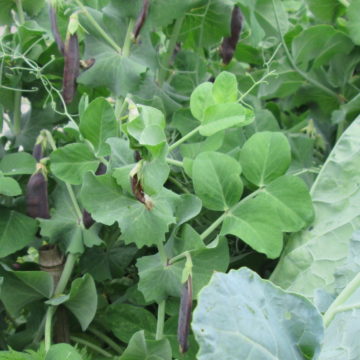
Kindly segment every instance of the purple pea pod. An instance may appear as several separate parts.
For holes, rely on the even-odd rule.
[[[183,287],[180,304],[177,336],[179,344],[179,352],[184,353],[189,349],[188,337],[190,329],[191,316],[192,312],[192,279],[190,275]]]
[[[32,154],[34,158],[35,158],[37,162],[41,162],[40,161],[43,157],[43,151],[42,144],[40,143],[36,143],[33,148],[33,152]]]
[[[30,178],[28,183],[26,187],[26,211],[29,216],[33,218],[38,218],[49,219],[50,217],[49,207],[48,200],[48,187],[47,180],[45,176],[41,170],[37,170]]]
[[[52,33],[54,37],[56,43],[58,47],[59,51],[63,56],[64,54],[64,44],[58,29],[56,13],[56,9],[51,5],[49,5],[49,15],[51,26]]]
[[[241,11],[238,6],[234,6],[232,13],[231,23],[231,27],[230,36],[223,39],[220,49],[220,54],[225,65],[229,63],[233,57],[240,35],[242,29],[243,21],[243,16]]]
[[[78,38],[76,34],[70,34],[67,38],[66,45],[65,43],[64,58],[65,60],[63,78],[63,89],[62,93],[65,103],[68,104],[73,100],[75,94],[76,88],[76,79],[79,74],[80,61],[79,54],[79,47]]]
[[[136,22],[134,29],[134,36],[135,40],[137,39],[142,28],[146,20],[148,14],[149,6],[149,0],[144,0],[143,6],[141,11]]]

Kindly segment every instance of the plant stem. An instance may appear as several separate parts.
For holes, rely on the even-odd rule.
[[[197,133],[198,133],[199,129],[200,131],[201,125],[200,125],[194,129],[187,134],[171,145],[170,144],[169,149],[168,147],[169,152],[173,150],[180,145]]]
[[[76,197],[73,190],[71,185],[67,183],[65,183],[66,187],[70,197],[72,203],[78,218],[78,221],[81,226],[82,223],[82,213],[76,199]]]
[[[131,18],[128,25],[127,31],[124,42],[122,52],[123,57],[127,57],[130,55],[130,51],[131,41],[133,35],[133,31],[135,20]]]
[[[167,51],[164,58],[162,66],[159,72],[159,76],[158,81],[160,86],[164,83],[168,71],[168,67],[175,48],[176,47],[176,43],[180,33],[181,27],[184,19],[184,15],[175,21],[175,23],[172,34],[171,35],[170,40]]]
[[[288,60],[295,71],[299,73],[304,79],[313,85],[317,87],[328,94],[329,95],[337,99],[337,101],[341,103],[343,102],[341,97],[333,91],[314,79],[309,76],[298,67],[293,59],[285,42],[283,35],[281,31],[280,24],[277,11],[276,8],[275,2],[276,1],[272,0],[272,3],[274,11],[275,18],[279,34],[280,34],[281,42]]]
[[[183,168],[184,166],[182,161],[174,160],[176,159],[166,158],[166,161],[168,164],[176,166],[181,167]]]
[[[170,181],[186,194],[191,194],[191,192],[182,184],[175,178],[171,176],[169,176],[168,180]]]
[[[78,256],[71,253],[68,253],[66,261],[61,276],[54,292],[54,296],[57,296],[63,293],[66,287],[72,273],[77,257]]]
[[[96,29],[103,38],[109,45],[113,47],[113,48],[116,52],[121,53],[121,49],[116,43],[102,28],[81,2],[80,0],[75,0],[83,12],[90,22]]]
[[[157,340],[161,340],[163,338],[163,334],[165,318],[165,313],[166,301],[165,299],[158,304],[157,322],[156,335],[155,339]]]
[[[19,18],[19,22],[22,26],[23,23],[24,25],[25,19],[24,13],[22,5],[22,0],[15,0],[16,5],[17,7],[17,11]]]
[[[200,235],[201,239],[203,240],[211,234],[225,219],[228,216],[234,211],[241,205],[245,203],[247,201],[254,197],[260,192],[262,191],[262,189],[258,189],[244,198],[236,204],[226,211],[216,220]]]
[[[118,345],[109,337],[100,331],[93,327],[89,327],[88,330],[90,332],[100,339],[104,341],[107,344],[120,355],[123,353],[123,348]]]
[[[113,354],[110,353],[105,350],[94,344],[89,341],[85,340],[85,339],[74,336],[70,336],[70,339],[75,342],[79,344],[83,345],[93,350],[99,354],[105,357],[109,358],[113,358]]]
[[[52,319],[56,308],[52,306],[49,306],[46,313],[45,328],[44,336],[45,350],[46,354],[49,350],[51,345],[52,333]]]
[[[327,327],[330,323],[338,311],[338,309],[343,303],[347,301],[354,292],[359,288],[360,284],[360,273],[358,273],[348,284],[337,297],[331,305],[326,312],[323,317],[324,325]]]
[[[161,241],[159,241],[157,246],[160,257],[163,264],[166,265],[168,261],[168,259],[163,242]]]
[[[13,122],[13,127],[15,136],[19,135],[19,134],[21,130],[21,101],[22,95],[21,91],[16,91],[14,97],[14,103]],[[19,84],[21,88],[21,81]]]

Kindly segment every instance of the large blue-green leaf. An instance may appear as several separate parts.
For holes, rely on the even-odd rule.
[[[210,282],[200,293],[197,307],[194,312],[192,327],[200,349],[196,359],[201,360],[216,360],[224,358],[228,360],[282,360],[289,359],[293,360],[316,359],[318,355],[323,335],[323,327],[321,315],[315,307],[306,299],[300,295],[288,293],[275,286],[271,282],[261,279],[257,274],[246,268],[238,270],[232,270],[227,274],[215,273]]]
[[[319,288],[331,294],[335,291],[335,279],[334,275],[339,267],[345,262],[349,251],[349,245],[354,229],[360,228],[360,118],[357,118],[341,137],[329,156],[311,189],[311,193],[315,210],[315,220],[312,226],[290,238],[283,255],[272,276],[272,280],[283,288],[303,294],[313,300]]]

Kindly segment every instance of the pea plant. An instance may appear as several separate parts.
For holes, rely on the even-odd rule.
[[[36,360],[116,360],[309,359],[357,359],[360,349],[353,339],[360,333],[359,288],[360,169],[359,66],[360,25],[355,14],[360,8],[359,0],[312,1],[166,0],[0,0],[0,131],[0,358]]]

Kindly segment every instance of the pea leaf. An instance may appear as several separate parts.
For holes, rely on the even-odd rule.
[[[28,153],[24,152],[14,153],[5,155],[0,162],[0,171],[2,171],[4,175],[14,175],[31,174],[35,172],[36,166],[36,161],[32,155]]]
[[[347,27],[349,31],[350,35],[351,38],[356,45],[360,45],[360,28],[356,14],[357,14],[360,9],[360,1],[358,0],[352,0],[350,3],[348,8],[346,14],[348,18]]]
[[[185,264],[185,258],[172,264],[168,264],[164,265],[161,260],[159,254],[147,256],[138,259],[137,264],[140,278],[138,288],[143,294],[146,300],[150,302],[159,302],[168,296],[175,296],[180,297],[182,286],[182,274]],[[224,271],[227,269],[229,258],[227,243],[225,239],[218,240],[217,247],[209,248],[199,242],[197,233],[193,231],[182,236],[191,236],[193,240],[188,239],[187,243],[191,244],[196,240],[198,245],[194,248],[193,244],[186,248],[186,251],[191,251],[191,257],[193,264],[192,272],[193,290],[193,297],[196,298],[198,293],[201,289],[209,280],[214,271]],[[158,286],[155,288],[153,284],[154,279],[157,279]]]
[[[107,225],[111,225],[116,221],[118,222],[122,232],[122,237],[126,244],[134,243],[140,248],[145,245],[149,246],[165,240],[165,234],[168,230],[169,225],[176,221],[174,214],[177,197],[175,194],[165,189],[150,199],[153,205],[151,209],[147,209],[145,205],[134,198],[124,195],[121,189],[110,175],[96,176],[94,174],[88,173],[85,177],[80,197],[85,207],[92,215],[95,220]]]
[[[241,167],[237,161],[228,155],[216,152],[203,152],[196,157],[193,163],[192,170],[192,175],[193,183],[196,195],[201,199],[205,207],[212,210],[223,211],[229,208],[239,201],[243,191],[243,185],[240,177],[241,171]]]
[[[110,155],[110,148],[106,141],[108,138],[117,136],[117,127],[115,115],[112,106],[104,98],[100,97],[91,102],[80,119],[80,130],[83,136],[92,143],[98,156]]]
[[[217,76],[212,89],[212,94],[213,98],[217,104],[226,103],[236,103],[238,96],[238,91],[237,80],[235,75],[227,71],[223,71]]]
[[[334,21],[336,16],[339,12],[340,9],[341,11],[342,6],[340,2],[336,0],[324,0],[320,2],[315,0],[306,0],[306,2],[310,10],[315,16],[317,18],[322,21],[329,22],[329,23]]]
[[[145,338],[144,331],[139,331],[133,335],[129,342],[128,346],[122,355],[119,360],[171,360],[172,356],[171,347],[167,339],[157,340],[149,340]]]
[[[92,152],[87,145],[79,143],[75,143],[73,144],[69,144],[52,152],[50,156],[51,166],[51,170],[55,176],[64,181],[74,185],[81,185],[84,174],[89,171],[95,171],[99,165],[99,161]]]
[[[58,360],[62,359],[73,360],[80,360],[83,358],[75,348],[68,344],[62,343],[61,343],[59,344],[52,345],[46,355],[45,360]]]
[[[154,337],[156,328],[156,318],[151,312],[143,308],[134,305],[121,303],[114,303],[106,308],[105,313],[100,317],[105,326],[110,329],[115,336],[123,342],[128,343],[131,339],[132,335],[138,331],[143,330],[148,335]]]
[[[85,331],[95,316],[97,309],[97,295],[95,283],[93,279],[89,274],[86,274],[82,277],[76,279],[72,282],[68,300],[63,304],[72,312],[79,322],[83,331]]]
[[[196,358],[200,360],[216,360],[226,354],[228,360],[237,360],[242,358],[271,360],[317,358],[324,333],[322,318],[317,309],[307,300],[299,295],[285,292],[268,281],[262,279],[254,272],[246,268],[242,268],[238,270],[232,270],[227,274],[215,273],[210,282],[201,292],[198,300],[198,304],[194,312],[192,326],[195,336],[200,348]],[[268,329],[264,333],[259,329]]]
[[[289,166],[291,161],[291,153],[290,146],[286,138],[282,133],[272,132],[260,132],[255,134],[249,139],[246,142],[241,150],[240,157],[240,163],[243,169],[243,174],[249,181],[258,186],[262,186],[270,182],[285,173]]]
[[[1,174],[0,175],[0,193],[1,195],[10,196],[16,196],[22,194],[22,191],[17,181],[16,180],[9,177],[6,177]]]
[[[18,212],[0,207],[0,257],[4,257],[13,253],[21,249],[30,243],[34,238],[37,229],[37,225],[35,220]]]
[[[213,84],[209,82],[204,82],[195,88],[191,95],[190,100],[190,107],[192,115],[198,120],[202,121],[204,114],[205,110],[212,105],[216,103],[213,98],[212,93]]]

